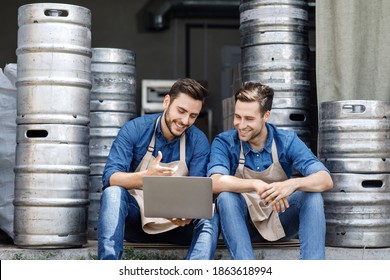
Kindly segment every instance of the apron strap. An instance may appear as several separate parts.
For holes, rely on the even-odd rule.
[[[148,152],[152,154],[154,151],[155,141],[155,137],[158,124],[159,121],[161,116],[159,116],[156,121],[155,126],[154,132],[152,136],[152,138],[150,142],[148,147],[147,152],[148,154]]]
[[[275,163],[279,162],[277,151],[276,144],[273,138],[272,145],[272,157],[273,163]]]
[[[180,161],[185,162],[186,154],[186,141],[185,141],[186,139],[185,132],[181,135],[180,142]]]
[[[244,167],[245,161],[245,157],[243,151],[243,146],[241,140],[240,143],[240,151],[239,162],[238,169],[241,175],[242,174],[243,174]]]
[[[153,157],[153,155],[155,144],[155,136],[158,124],[159,121],[161,116],[159,116],[156,121],[154,131],[152,137],[152,138],[147,149],[147,151],[144,157],[146,158],[143,161],[142,159],[142,164],[140,168],[140,170],[146,170],[148,165],[149,165],[150,161]]]

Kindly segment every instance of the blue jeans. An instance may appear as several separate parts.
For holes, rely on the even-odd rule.
[[[300,244],[300,259],[325,259],[325,240],[326,226],[323,201],[321,193],[297,191],[288,197],[288,201],[290,206],[285,212],[278,214],[286,235],[282,240],[286,240],[299,236]],[[250,221],[250,217],[245,199],[240,193],[226,192],[221,192],[217,198],[217,211],[219,215],[222,236],[229,251],[232,259],[241,259],[246,260],[251,259],[255,259],[251,242],[260,242],[265,240]]]
[[[100,211],[98,225],[98,259],[121,259],[123,248],[124,239],[130,242],[143,243],[167,243],[183,245],[190,245],[186,259],[213,259],[217,244],[219,235],[219,222],[218,215],[216,212],[211,220],[199,219],[192,220],[190,224],[183,227],[179,227],[164,233],[156,234],[147,234],[142,229],[139,205],[135,199],[128,191],[121,187],[115,186],[110,186],[103,191],[100,203]]]

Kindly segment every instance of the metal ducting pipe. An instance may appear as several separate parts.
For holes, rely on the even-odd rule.
[[[239,18],[239,9],[240,0],[170,0],[150,0],[141,11],[142,16],[144,21],[145,29],[151,31],[160,31],[169,28],[169,21],[173,18]]]

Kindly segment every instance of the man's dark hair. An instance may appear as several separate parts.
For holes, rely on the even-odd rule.
[[[266,112],[271,110],[272,106],[274,92],[272,88],[268,86],[261,83],[248,82],[240,89],[235,93],[235,102],[239,101],[244,102],[253,102],[255,101],[259,103],[260,111],[262,117]]]
[[[208,90],[204,87],[198,82],[192,79],[188,78],[184,78],[176,81],[172,86],[168,94],[170,97],[170,102],[172,103],[175,98],[177,98],[180,93],[186,94],[196,100],[202,101],[203,103],[208,95]]]

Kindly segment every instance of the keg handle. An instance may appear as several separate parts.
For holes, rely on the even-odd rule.
[[[48,135],[48,131],[46,130],[37,129],[33,129],[31,130],[27,130],[25,136],[28,138],[46,138]]]
[[[302,122],[306,121],[306,116],[303,114],[293,114],[295,113],[289,115],[289,119],[292,121],[297,121]]]
[[[68,11],[64,10],[54,9],[48,9],[44,11],[44,13],[46,16],[57,17],[67,17],[69,15]]]
[[[364,113],[366,109],[367,108],[363,105],[359,104],[353,104],[349,105],[344,105],[343,108],[344,112],[347,113]]]
[[[384,184],[382,180],[364,180],[362,183],[362,187],[365,188],[382,188]]]

